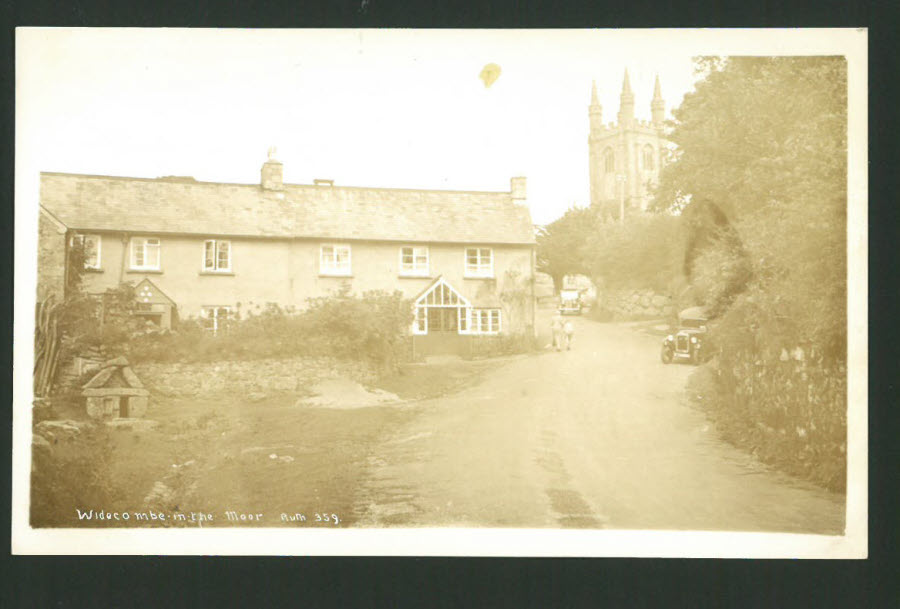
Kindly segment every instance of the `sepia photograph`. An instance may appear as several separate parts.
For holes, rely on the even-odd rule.
[[[866,30],[246,30],[18,28],[16,39],[16,228],[13,552],[29,554],[285,554],[866,557],[867,433]]]

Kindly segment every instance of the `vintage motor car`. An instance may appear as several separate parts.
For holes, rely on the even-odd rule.
[[[580,315],[582,311],[582,303],[580,291],[576,289],[564,289],[560,291],[560,302],[559,313],[564,315],[569,314],[576,315]]]
[[[708,315],[706,310],[702,307],[691,307],[679,313],[679,329],[673,334],[668,335],[664,340],[661,351],[661,360],[664,364],[668,364],[676,360],[688,362],[697,365],[706,359],[708,355],[704,347],[704,340],[707,330]]]

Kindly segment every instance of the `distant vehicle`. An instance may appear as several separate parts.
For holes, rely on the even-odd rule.
[[[704,347],[704,341],[707,331],[708,313],[703,307],[691,307],[679,313],[679,328],[675,334],[670,334],[664,339],[661,351],[661,360],[664,364],[668,364],[675,360],[687,361],[695,365],[700,363],[706,359],[708,354]]]
[[[560,291],[560,306],[559,310],[560,314],[580,315],[582,311],[582,303],[580,290],[576,289],[564,289]]]

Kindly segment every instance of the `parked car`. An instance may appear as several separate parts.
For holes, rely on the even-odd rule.
[[[679,328],[675,333],[667,336],[663,342],[661,352],[661,360],[664,364],[668,364],[676,360],[687,361],[692,364],[699,364],[707,358],[708,354],[704,346],[704,341],[707,330],[708,315],[704,307],[691,307],[679,313]]]
[[[569,314],[580,315],[582,310],[582,304],[580,291],[576,289],[564,289],[560,291],[560,305],[559,312],[564,315]]]

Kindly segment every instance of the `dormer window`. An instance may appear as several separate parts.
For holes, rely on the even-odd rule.
[[[202,270],[205,272],[231,272],[232,268],[231,257],[231,244],[230,240],[213,239],[204,241],[204,251],[203,266]]]
[[[160,270],[160,239],[147,237],[133,237],[131,240],[131,269],[136,270]]]
[[[465,253],[465,277],[478,278],[493,277],[493,253],[491,248],[466,248]]]

